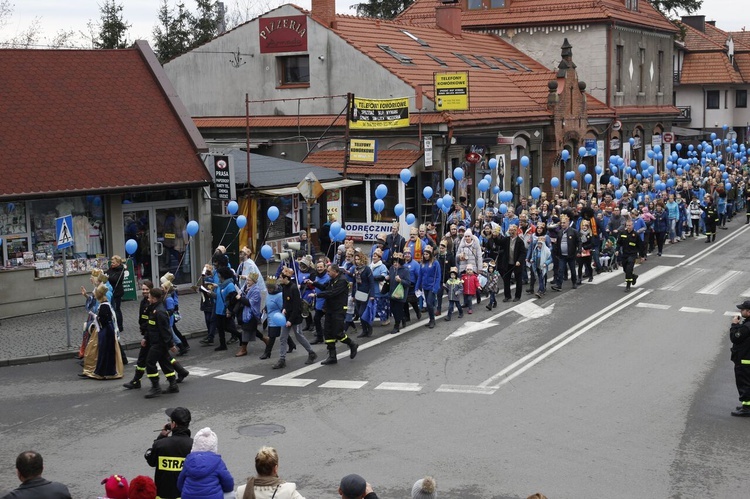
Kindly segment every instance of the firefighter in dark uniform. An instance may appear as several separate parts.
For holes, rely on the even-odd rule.
[[[187,455],[191,452],[193,441],[189,427],[191,420],[191,412],[182,406],[164,411],[169,417],[169,421],[164,427],[144,456],[150,466],[156,468],[154,478],[158,497],[162,499],[174,499],[179,498],[181,494],[177,487],[177,481]]]
[[[631,285],[635,286],[638,275],[634,274],[634,266],[640,252],[642,242],[639,236],[633,229],[633,220],[627,220],[625,231],[619,234],[617,241],[618,249],[617,254],[622,255],[622,266],[625,274],[626,288],[626,292],[630,292]]]
[[[731,359],[734,364],[735,379],[741,405],[736,408],[731,414],[738,417],[750,417],[750,323],[750,300],[748,300],[737,306],[740,311],[740,315],[733,318],[730,328],[730,340],[732,344],[731,351]]]
[[[709,243],[716,240],[716,232],[719,219],[718,212],[709,194],[704,197],[705,202],[705,206],[701,205],[701,209],[703,210],[705,217],[705,225],[707,238],[706,243]]]
[[[146,361],[150,345],[148,341],[148,326],[149,316],[154,306],[149,302],[149,294],[151,289],[153,289],[153,283],[149,280],[144,280],[141,284],[141,289],[143,297],[139,307],[139,317],[138,321],[141,334],[145,342],[145,346],[142,341],[135,368],[134,379],[122,385],[128,389],[137,389],[141,388],[141,380],[146,371]],[[170,355],[172,368],[177,372],[177,383],[181,383],[183,379],[187,377],[190,373]]]
[[[313,296],[324,298],[325,302],[324,310],[326,319],[324,325],[324,340],[327,347],[328,356],[321,365],[337,364],[336,347],[336,342],[339,341],[349,346],[350,350],[350,358],[354,360],[359,345],[343,332],[349,291],[348,281],[342,275],[341,269],[335,264],[331,264],[328,269],[329,281],[323,285],[315,283],[317,290]]]
[[[153,385],[145,397],[150,398],[158,397],[162,392],[159,383],[159,374],[155,364],[159,363],[169,383],[166,393],[176,393],[180,391],[176,381],[176,374],[171,365],[171,357],[169,351],[172,346],[172,335],[169,324],[169,316],[163,303],[164,291],[160,288],[152,288],[149,292],[149,301],[152,306],[148,315],[147,336],[141,340],[141,347],[149,346],[146,361],[146,374]]]

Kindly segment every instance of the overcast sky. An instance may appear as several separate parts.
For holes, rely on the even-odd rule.
[[[0,28],[0,41],[12,38],[29,27],[38,17],[43,37],[48,40],[61,30],[87,31],[86,25],[89,20],[97,21],[99,17],[99,4],[104,0],[10,0],[14,4],[13,14],[6,26]],[[151,40],[151,34],[157,18],[157,13],[160,0],[120,0],[124,7],[123,14],[125,19],[131,26],[129,33],[129,40],[142,39]],[[707,15],[707,20],[716,20],[719,28],[728,31],[740,30],[747,25],[750,30],[750,18],[741,6],[744,2],[740,0],[703,0],[703,8],[697,13]],[[264,5],[272,7],[291,2],[280,0],[224,0],[225,5],[229,8],[238,3],[243,6],[252,5]],[[364,0],[336,0],[337,13],[355,14],[350,6]],[[292,3],[310,9],[310,0],[294,0]],[[186,6],[192,10],[195,5],[194,0],[184,0]],[[170,5],[174,4],[174,0],[169,0]]]

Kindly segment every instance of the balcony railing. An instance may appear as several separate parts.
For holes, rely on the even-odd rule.
[[[692,120],[691,115],[691,106],[676,106],[680,111],[680,116],[675,120],[678,121],[684,121],[688,122]]]

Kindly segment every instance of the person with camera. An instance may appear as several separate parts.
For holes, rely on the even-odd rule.
[[[177,481],[186,457],[191,452],[193,441],[189,427],[191,420],[191,413],[187,408],[179,407],[175,408],[168,408],[165,412],[170,419],[164,426],[150,448],[146,452],[144,456],[150,466],[156,468],[154,478],[158,496],[162,499],[175,499],[181,497],[177,485]]]
[[[731,416],[742,417],[750,417],[750,324],[747,323],[750,319],[750,300],[747,300],[737,306],[741,314],[734,317],[730,327],[731,355],[731,359],[734,365],[735,380],[739,395],[740,406],[737,407],[735,411],[731,412]]]

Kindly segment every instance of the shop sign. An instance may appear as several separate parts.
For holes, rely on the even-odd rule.
[[[123,276],[123,289],[124,291],[123,300],[128,301],[133,301],[138,299],[137,289],[134,268],[134,262],[132,258],[127,258],[126,267]]]
[[[387,129],[405,127],[409,127],[409,98],[387,99],[365,99],[354,97],[350,120],[349,128],[358,130]]]
[[[308,50],[307,35],[307,16],[301,15],[299,16],[291,16],[267,18],[259,18],[259,41],[260,53],[299,52],[305,52]]]
[[[618,150],[620,147],[620,140],[617,138],[613,138],[615,139],[611,139],[610,144],[610,150]]]
[[[392,222],[383,222],[361,223],[353,222],[351,223],[346,223],[345,226],[347,237],[357,241],[375,241],[377,234],[382,233],[390,233],[392,225]]]
[[[433,165],[433,138],[430,136],[425,136],[424,139],[424,161],[425,167],[429,167]]]
[[[214,181],[217,193],[217,199],[229,201],[236,198],[233,162],[229,156],[220,156],[216,155],[214,158]]]
[[[661,146],[662,144],[662,136],[659,134],[654,134],[656,135],[652,135],[652,143],[651,141],[652,146],[657,146],[657,145]]]
[[[637,136],[633,137],[634,141],[632,145],[632,148],[635,149],[640,149],[642,146],[642,141],[640,136]]]
[[[358,162],[375,163],[377,160],[377,140],[350,139],[350,156],[349,160],[353,162]]]
[[[449,73],[434,73],[435,103],[435,110],[439,111],[454,110],[469,110],[468,76],[468,72],[451,72]]]

